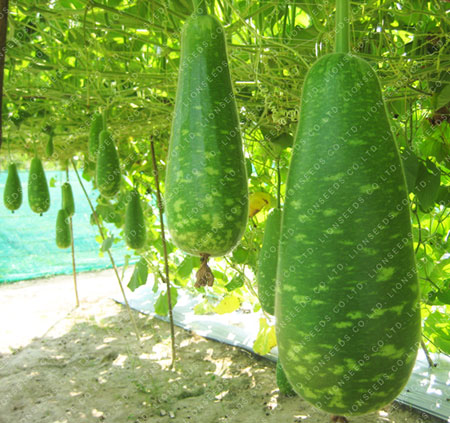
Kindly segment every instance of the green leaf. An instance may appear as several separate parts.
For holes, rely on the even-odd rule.
[[[157,314],[161,316],[166,316],[168,313],[169,308],[168,305],[168,300],[167,291],[163,291],[158,298],[155,303],[154,309]],[[177,302],[178,292],[177,288],[172,287],[170,288],[171,298],[172,308],[174,307]]]
[[[197,257],[191,256],[187,256],[178,267],[176,272],[178,276],[184,279],[189,277],[194,267],[194,266],[198,265],[198,259],[195,258]]]
[[[450,101],[450,84],[446,83],[442,90],[436,95],[435,103],[436,105],[436,110],[437,110],[447,105]]]
[[[54,187],[56,186],[56,179],[55,177],[51,177],[49,181],[49,186],[53,188]]]
[[[440,291],[437,293],[437,297],[438,299],[441,303],[450,305],[450,290],[447,289],[446,291]]]
[[[253,348],[256,353],[260,355],[265,355],[269,353],[273,347],[277,345],[275,331],[275,326],[269,326],[265,318],[260,318],[260,328],[257,336],[254,343]]]
[[[250,177],[252,173],[252,164],[250,159],[248,158],[244,159],[246,160],[246,164],[247,176]]]
[[[101,251],[104,252],[105,252],[110,249],[114,241],[114,236],[111,236],[107,238],[103,241],[101,248]]]
[[[412,192],[415,186],[419,167],[419,161],[417,157],[411,149],[405,148],[401,153],[402,163],[408,188],[408,192]]]
[[[434,163],[427,159],[427,167],[420,162],[414,192],[416,194],[420,204],[423,210],[427,211],[433,207],[435,203],[439,189],[440,183],[440,172],[434,164]]]
[[[425,334],[433,343],[437,347],[447,354],[450,354],[450,322],[448,316],[438,311],[433,311],[426,319],[424,325],[424,330]]]
[[[204,301],[204,302],[197,304],[194,308],[194,314],[198,315],[213,314],[214,312],[214,310],[212,306],[208,301]]]
[[[232,255],[233,261],[238,264],[245,264],[248,256],[248,250],[247,250],[242,247],[239,247],[235,249]]]
[[[240,276],[235,276],[229,283],[225,285],[225,289],[230,292],[243,286],[244,284],[244,279]]]
[[[224,297],[216,307],[214,307],[214,311],[218,314],[223,314],[230,313],[240,308],[240,302],[239,298],[233,295],[229,295],[225,297]]]
[[[146,284],[148,276],[148,268],[147,263],[143,257],[135,265],[133,273],[127,286],[131,291],[135,291],[139,287]]]

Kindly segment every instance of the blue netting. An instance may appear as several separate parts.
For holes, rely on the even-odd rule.
[[[0,214],[0,283],[16,281],[59,274],[72,274],[72,261],[70,248],[62,250],[55,245],[55,225],[57,213],[61,205],[61,185],[65,180],[65,174],[58,171],[48,171],[46,174],[48,182],[53,178],[56,186],[50,187],[51,205],[50,210],[42,216],[32,212],[28,205],[27,196],[27,184],[28,176],[27,172],[19,172],[23,190],[23,203],[20,209],[12,214],[3,204],[3,191],[7,176],[7,172],[0,172],[0,193],[1,197]],[[74,242],[75,246],[77,272],[112,267],[107,255],[99,257],[99,244],[95,239],[98,234],[97,227],[90,225],[90,208],[74,173],[70,172],[70,179],[75,200],[76,213],[73,217]],[[122,241],[110,247],[117,265],[123,265],[125,254],[131,254]],[[85,186],[94,205],[99,192],[91,189],[91,184],[86,182]],[[120,232],[115,228],[116,233]]]

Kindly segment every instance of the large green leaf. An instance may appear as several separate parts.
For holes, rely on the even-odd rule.
[[[435,203],[439,189],[440,183],[440,172],[434,163],[428,160],[426,166],[422,163],[419,164],[418,172],[414,191],[419,201],[420,206],[426,211],[431,209]]]
[[[133,273],[127,286],[131,291],[135,291],[139,287],[146,284],[148,276],[148,269],[146,260],[142,257],[135,265]]]
[[[156,301],[154,307],[155,312],[159,315],[164,316],[168,314],[169,307],[168,302],[168,298],[167,291],[163,291],[160,295]],[[176,305],[178,296],[178,292],[177,288],[172,287],[170,288],[171,298],[171,302],[172,308]]]

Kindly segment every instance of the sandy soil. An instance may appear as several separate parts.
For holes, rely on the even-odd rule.
[[[66,276],[45,280],[38,280],[0,287],[0,414],[0,423],[70,423],[93,422],[119,423],[168,422],[241,423],[304,422],[309,423],[330,422],[329,416],[313,408],[298,397],[290,398],[281,395],[275,385],[275,364],[236,348],[205,339],[180,329],[176,328],[177,356],[175,370],[169,370],[171,353],[169,324],[134,312],[141,335],[141,343],[137,342],[126,310],[108,298],[118,293],[111,271],[104,271],[80,276],[81,307],[73,309],[72,280]],[[353,423],[391,422],[396,423],[435,423],[440,421],[427,415],[409,410],[395,403],[376,413],[350,419]]]

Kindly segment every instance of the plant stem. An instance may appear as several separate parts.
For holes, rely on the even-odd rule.
[[[164,258],[165,272],[165,279],[167,290],[168,307],[170,324],[171,336],[172,356],[172,360],[170,368],[173,368],[174,366],[176,356],[175,343],[175,337],[173,316],[171,296],[170,286],[169,271],[169,267],[164,225],[163,216],[163,207],[161,195],[159,185],[159,175],[157,166],[153,139],[151,139],[151,149],[153,169],[153,174],[155,179],[155,183],[157,196],[157,201],[159,212],[160,224]]]
[[[427,348],[422,338],[421,343],[422,350],[424,351],[427,360],[430,367],[435,367],[435,363],[433,361],[430,356]]]
[[[70,216],[69,221],[71,237],[71,241],[72,261],[73,276],[74,282],[74,288],[76,303],[76,307],[79,307],[80,303],[79,299],[76,274],[75,252],[74,246],[73,229],[72,216]]]
[[[205,0],[195,0],[193,1],[194,5],[194,9],[196,14],[201,15],[205,15],[208,13],[206,5]]]
[[[69,222],[71,237],[71,247],[72,261],[72,265],[74,284],[74,290],[76,302],[76,307],[79,307],[80,303],[79,299],[77,282],[76,273],[75,252],[74,245],[73,229],[73,225],[72,216],[69,217]],[[68,167],[66,167],[66,179],[68,183],[69,181],[69,176]]]
[[[122,295],[130,318],[134,327],[136,335],[138,341],[140,341],[140,337],[136,322],[130,308],[120,277],[118,270],[112,255],[110,249],[106,250],[109,257],[115,273]],[[90,207],[96,223],[98,227],[100,235],[104,242],[105,238],[102,227],[94,208],[80,177],[75,163],[73,159],[71,159],[71,162],[76,174],[78,180],[88,202]]]
[[[281,207],[281,175],[279,159],[277,161],[277,208],[280,209]]]
[[[7,29],[7,24],[9,9],[9,0],[0,0],[0,111],[2,111],[3,88],[4,72],[5,57],[6,53]],[[2,113],[0,113],[0,149],[2,144],[2,128],[3,124],[2,119]]]
[[[335,53],[343,53],[347,54],[350,50],[350,38],[349,21],[349,0],[336,0],[336,30]]]

